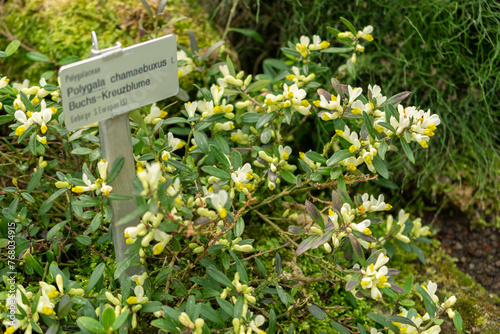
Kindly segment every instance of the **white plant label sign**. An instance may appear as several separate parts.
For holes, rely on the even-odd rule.
[[[66,128],[72,130],[119,115],[177,94],[179,90],[176,38],[172,34],[122,49],[113,50],[88,59],[71,64],[62,67],[59,73],[60,77],[61,91]]]

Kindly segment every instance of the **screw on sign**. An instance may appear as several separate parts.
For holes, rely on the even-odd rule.
[[[63,66],[60,71],[61,88],[66,129],[75,130],[99,121],[99,128],[102,156],[107,162],[110,169],[118,159],[125,158],[122,170],[112,183],[114,193],[120,195],[132,195],[134,190],[132,180],[135,176],[135,167],[130,130],[129,111],[142,107],[175,95],[179,90],[176,53],[177,49],[175,36],[169,35],[122,49],[120,42],[109,48],[99,50],[95,32],[92,32],[92,49],[89,59]],[[125,243],[124,232],[126,227],[138,225],[138,218],[127,223],[118,225],[117,222],[133,212],[138,207],[134,198],[129,200],[111,200],[111,206],[113,211],[112,230],[117,264],[127,257],[125,253],[129,246]],[[124,273],[129,276],[140,273],[145,269],[141,266],[130,268]]]

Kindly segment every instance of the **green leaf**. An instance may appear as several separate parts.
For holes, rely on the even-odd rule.
[[[241,120],[244,123],[255,123],[259,121],[259,120],[262,116],[263,115],[259,113],[247,112],[243,114],[242,113]]]
[[[314,316],[316,319],[320,320],[324,320],[326,317],[326,315],[320,307],[313,303],[314,304],[307,305],[307,308],[310,314]]]
[[[29,193],[35,189],[38,185],[43,174],[44,168],[41,168],[31,175],[33,176],[32,177],[30,181],[26,190],[27,193]]]
[[[340,150],[334,153],[326,162],[327,166],[331,166],[339,162],[348,158],[354,154],[347,149],[343,150]]]
[[[254,82],[248,86],[247,90],[246,88],[246,93],[249,93],[255,91],[259,91],[264,88],[270,84],[270,80],[259,80],[255,82]]]
[[[406,324],[414,327],[417,328],[416,324],[412,321],[409,319],[405,317],[399,316],[395,315],[397,316],[391,316],[386,318],[387,321],[395,322],[400,323]]]
[[[219,305],[223,311],[232,316],[234,312],[234,305],[229,302],[219,297],[216,297],[216,300]]]
[[[331,27],[327,27],[327,31],[329,32],[337,38],[337,37],[340,32],[340,31],[336,29]]]
[[[215,136],[215,143],[216,145],[224,154],[229,155],[231,152],[227,139],[222,136],[223,135],[217,134]]]
[[[15,53],[18,49],[20,45],[20,41],[19,40],[15,40],[11,42],[10,42],[6,49],[5,50],[6,57],[8,57]]]
[[[201,306],[200,310],[201,312],[201,317],[214,323],[220,326],[224,326],[224,321],[217,311],[216,311],[208,304],[200,304]]]
[[[148,132],[148,127],[144,120],[144,119],[139,110],[134,110],[129,113],[129,117],[136,123],[145,131]]]
[[[334,321],[331,322],[332,327],[333,327],[341,334],[350,334],[350,333],[345,327],[338,323]]]
[[[211,55],[226,42],[222,41],[218,41],[218,42],[210,46],[204,53],[200,60],[203,61]],[[164,1],[166,0],[162,0]]]
[[[413,275],[411,274],[406,280],[403,286],[403,292],[401,295],[401,297],[403,297],[407,295],[411,290],[411,289],[413,286]]]
[[[313,220],[315,223],[319,225],[322,230],[326,229],[325,228],[324,222],[321,213],[314,205],[314,204],[307,200],[305,202],[305,207],[308,214]]]
[[[204,154],[209,154],[210,150],[208,142],[208,139],[205,133],[203,132],[198,131],[194,131],[193,134],[194,139],[197,145]]]
[[[227,167],[229,167],[230,163],[227,157],[222,151],[221,149],[220,149],[216,146],[211,144],[210,146],[210,150],[217,160],[218,161],[224,166]]]
[[[100,263],[94,270],[91,276],[90,277],[89,282],[85,291],[86,294],[89,294],[94,287],[99,281],[103,276],[104,271],[105,269],[105,265],[104,263]],[[100,291],[95,291],[98,292]]]
[[[386,164],[385,163],[379,156],[375,156],[372,161],[373,165],[378,173],[383,177],[384,177],[386,180],[389,176]]]
[[[29,253],[26,257],[27,263],[33,268],[36,273],[42,277],[44,276],[44,272],[43,268],[37,259],[36,259],[30,254]]]
[[[398,327],[395,326],[395,325],[388,321],[386,321],[384,317],[378,314],[373,313],[369,313],[367,314],[368,318],[369,318],[385,327],[389,327],[394,333],[399,333]]]
[[[386,141],[382,141],[378,149],[378,154],[383,161],[385,159],[385,155],[387,151],[388,147],[388,145]]]
[[[285,306],[285,308],[288,304],[288,302],[285,291],[283,289],[277,282],[276,284],[276,288],[278,295],[278,296],[281,301]]]
[[[90,228],[91,232],[95,232],[100,226],[102,222],[103,218],[103,216],[101,212],[98,212],[93,218],[90,224]]]
[[[166,332],[179,333],[179,331],[177,328],[176,324],[169,318],[165,319],[156,319],[151,322],[152,325],[165,331]]]
[[[375,130],[373,127],[372,121],[368,115],[365,111],[363,111],[363,115],[364,123],[366,126],[371,137],[375,139],[377,138],[376,135]]]
[[[355,28],[351,22],[343,17],[340,17],[340,19],[345,26],[352,32],[352,34],[356,35],[357,33],[356,29]]]
[[[402,147],[404,152],[410,161],[414,164],[415,164],[415,159],[412,151],[408,143],[403,137],[399,137],[401,142]]]
[[[455,315],[453,318],[453,322],[455,327],[460,334],[462,333],[463,329],[463,322],[462,318],[460,314],[456,309],[455,311]]]
[[[92,240],[89,236],[85,235],[79,235],[75,237],[76,241],[77,241],[83,245],[87,246],[91,245],[92,241]]]
[[[435,315],[436,311],[436,307],[434,303],[429,295],[426,290],[419,285],[415,285],[416,289],[422,296],[424,300],[424,304],[425,308],[431,319],[433,319]]]
[[[8,123],[14,120],[14,117],[10,115],[4,115],[0,116],[0,125],[7,123]]]
[[[413,243],[410,243],[411,248],[412,248],[419,259],[425,266],[426,262],[425,256],[418,246]]]
[[[223,170],[213,166],[203,166],[201,169],[208,174],[211,175],[215,176],[219,178],[229,180],[231,177],[229,173]]]
[[[120,157],[114,164],[105,181],[108,183],[111,183],[118,175],[122,169],[124,165],[125,161],[125,159],[124,157]]]
[[[89,148],[83,147],[79,147],[77,148],[72,150],[71,153],[71,154],[76,155],[87,155],[91,153],[92,153],[93,150]]]
[[[115,313],[113,308],[107,308],[103,311],[102,316],[102,322],[103,326],[105,329],[109,329],[113,324],[115,322],[116,316],[115,318]]]
[[[385,122],[378,122],[377,124],[381,126],[386,128],[395,133],[396,131],[389,123]]]
[[[351,59],[348,59],[346,63],[347,69],[347,71],[351,77],[352,78],[356,78],[356,69]]]
[[[243,34],[244,35],[252,38],[258,42],[262,43],[264,42],[262,36],[257,32],[255,30],[242,28],[230,28],[229,31],[232,31]]]
[[[60,66],[63,66],[68,64],[73,63],[79,60],[79,57],[75,55],[71,55],[73,56],[68,56],[63,58],[60,60],[59,60],[57,64]]]
[[[275,309],[271,309],[271,310],[269,314],[269,321],[268,334],[274,334],[274,333],[276,326],[276,314],[274,310]]]
[[[129,310],[125,310],[117,317],[112,326],[112,329],[116,331],[117,330],[124,325],[124,324],[128,317],[130,312]]]
[[[362,275],[358,273],[356,275],[355,273],[347,283],[345,289],[347,291],[349,291],[353,289],[359,285],[361,281],[362,277]]]
[[[152,19],[155,19],[155,17],[150,6],[149,5],[146,0],[141,0],[142,3],[144,7]]]
[[[64,193],[68,190],[67,188],[63,188],[61,189],[60,189],[54,193],[44,202],[42,204],[39,208],[39,215],[41,215],[45,213],[52,207],[53,203],[53,201]]]
[[[277,252],[275,257],[275,261],[276,265],[277,274],[279,277],[282,273],[282,263],[281,258],[278,252]]]
[[[34,110],[34,108],[31,102],[28,98],[26,94],[24,92],[20,91],[19,94],[23,103],[28,110]]]
[[[261,116],[256,124],[256,129],[258,129],[260,128],[271,121],[276,115],[276,112],[270,112],[272,113],[268,113],[264,114]]]
[[[207,270],[207,275],[208,277],[213,279],[219,283],[234,290],[235,289],[229,278],[224,274],[220,271],[215,268],[211,267],[210,266]]]
[[[236,75],[234,65],[228,54],[226,58],[226,63],[228,67],[229,74],[232,76],[234,76]]]
[[[25,55],[31,60],[41,62],[49,62],[52,60],[47,56],[39,53],[33,52],[29,52]]]
[[[349,53],[353,51],[353,47],[328,47],[330,48],[323,49],[319,52],[326,53],[338,54],[345,53]]]
[[[92,332],[93,333],[105,333],[106,331],[103,326],[100,322],[92,318],[85,316],[81,317],[80,316],[77,320],[78,323],[86,329]]]
[[[306,156],[310,159],[315,162],[321,163],[322,165],[327,163],[327,159],[325,158],[320,154],[316,152],[312,151],[308,151],[306,154]]]
[[[297,180],[295,175],[291,172],[287,170],[283,169],[282,168],[279,172],[280,176],[287,182],[291,184],[296,185]]]
[[[117,279],[127,270],[136,259],[138,257],[137,254],[132,254],[128,256],[127,257],[117,264],[114,275],[114,278]]]
[[[234,149],[231,153],[230,159],[231,161],[231,165],[235,170],[241,167],[242,167],[242,157],[239,151],[235,150]]]

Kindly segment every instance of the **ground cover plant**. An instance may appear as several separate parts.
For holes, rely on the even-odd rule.
[[[439,210],[451,203],[465,212],[482,225],[498,225],[498,185],[499,181],[498,118],[499,96],[498,92],[499,44],[498,25],[500,21],[498,4],[482,0],[465,2],[439,1],[418,2],[385,0],[356,2],[348,1],[301,1],[289,0],[283,2],[239,1],[234,13],[227,2],[203,2],[217,23],[233,13],[233,26],[239,28],[257,27],[255,32],[266,37],[266,42],[259,42],[235,31],[228,33],[244,59],[256,59],[260,64],[256,67],[253,62],[243,61],[248,71],[254,71],[265,65],[263,53],[272,58],[279,54],[280,44],[271,41],[286,41],[307,33],[326,34],[328,26],[341,27],[338,16],[344,16],[361,25],[369,21],[378,33],[370,53],[358,60],[358,74],[362,80],[386,83],[387,87],[398,91],[409,90],[413,92],[408,103],[427,107],[438,113],[444,125],[436,138],[436,144],[426,150],[416,152],[416,165],[412,165],[398,155],[390,157],[396,182],[390,196],[398,196],[403,206],[411,202],[419,209],[433,205]],[[325,60],[335,69],[344,61],[339,57]]]
[[[333,328],[341,333],[439,333],[444,318],[451,318],[460,333],[462,329],[461,315],[454,310],[455,296],[443,296],[432,281],[414,282],[413,276],[399,277],[399,270],[389,267],[397,248],[425,259],[417,243],[428,242],[429,228],[403,211],[385,213],[392,208],[380,194],[354,194],[353,185],[390,177],[386,156],[400,153],[413,162],[417,146],[426,149],[441,122],[437,114],[404,104],[410,92],[386,93],[382,85],[365,82],[362,88],[341,83],[320,60],[326,55],[344,54],[346,76],[356,77],[356,60],[373,39],[371,25],[357,28],[342,18],[343,30],[329,29],[330,37],[302,36],[282,49],[289,59],[270,61],[263,74],[253,76],[237,70],[229,56],[209,64],[208,57],[216,54],[220,43],[203,51],[198,48],[195,35],[190,33],[190,47],[178,52],[180,78],[203,73],[203,84],[182,96],[190,101],[173,106],[167,100],[131,113],[132,144],[136,163],[135,193],[129,196],[113,193],[113,182],[122,167],[122,160],[112,165],[102,160],[96,124],[72,132],[65,130],[58,86],[42,80],[36,84],[10,82],[8,77],[1,78],[2,123],[9,127],[3,166],[11,184],[3,188],[1,229],[5,263],[1,271],[8,292],[2,294],[6,332],[70,332],[95,333],[163,331],[177,333],[227,332],[232,333],[331,332]],[[116,264],[109,224],[113,214],[108,202],[131,198],[137,199],[139,223],[126,229],[123,238],[131,245],[125,261]],[[331,136],[319,149],[300,152],[295,137],[311,121]],[[20,42],[14,41],[6,47],[2,57],[14,57]],[[130,267],[140,265],[144,269],[130,278],[122,274]],[[14,265],[22,275],[8,276]],[[330,46],[334,39],[343,47]],[[152,17],[157,11],[148,7]],[[126,216],[122,223],[135,217]]]

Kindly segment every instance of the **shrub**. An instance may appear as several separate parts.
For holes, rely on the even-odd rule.
[[[356,75],[356,55],[364,51],[364,42],[373,40],[371,25],[359,31],[347,20],[342,19],[348,31],[331,30],[343,47],[332,47],[317,36],[303,37],[283,49],[289,60],[269,60],[264,74],[254,77],[236,69],[230,57],[207,70],[207,87],[199,87],[197,97],[167,118],[166,101],[131,113],[132,144],[137,167],[134,194],[115,194],[113,181],[123,167],[123,158],[112,165],[101,157],[96,123],[71,133],[63,127],[64,112],[60,104],[59,87],[40,81],[40,86],[12,84],[4,76],[0,83],[4,113],[0,120],[11,128],[8,152],[2,153],[13,186],[3,188],[1,231],[8,261],[1,270],[7,289],[6,333],[13,333],[18,327],[27,333],[73,331],[100,333],[148,332],[155,328],[174,333],[208,333],[215,331],[238,333],[288,332],[335,328],[341,334],[356,330],[361,333],[402,332],[438,333],[444,316],[452,317],[457,328],[461,332],[461,316],[451,308],[457,299],[453,296],[440,303],[435,282],[413,284],[413,276],[397,279],[398,270],[387,266],[397,246],[425,260],[416,242],[428,242],[429,229],[401,210],[396,218],[382,214],[391,208],[382,195],[350,194],[351,185],[389,176],[386,159],[399,145],[410,161],[415,162],[411,142],[425,148],[441,121],[436,114],[400,104],[410,93],[402,92],[387,98],[378,85],[369,85],[364,96],[363,89],[341,84],[335,77],[330,79],[333,89],[317,78],[331,70],[319,61],[325,53],[347,54],[346,75]],[[110,224],[114,212],[109,201],[136,199],[139,208],[116,224],[141,221],[126,228],[123,237],[130,246],[123,261],[114,263]],[[313,118],[330,138],[318,151],[297,152],[294,134]],[[410,295],[419,294],[426,308],[420,316]],[[377,302],[388,311],[373,313],[370,306]],[[201,61],[200,55],[192,49],[187,55]],[[7,276],[16,269],[26,276]],[[190,64],[187,59],[180,64],[181,72]],[[130,277],[123,273],[135,271]]]

